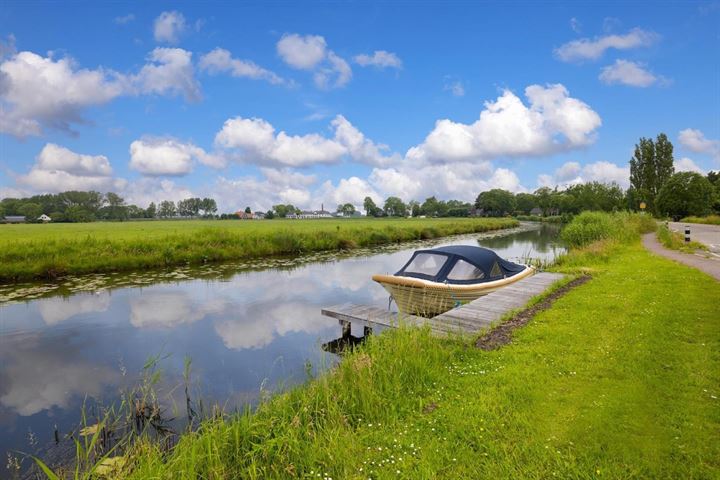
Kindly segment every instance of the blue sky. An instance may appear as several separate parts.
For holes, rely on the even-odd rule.
[[[214,196],[225,212],[249,205],[256,210],[287,201],[308,209],[348,202],[360,205],[367,194],[379,200],[390,195],[421,201],[428,196],[473,200],[480,191],[495,187],[521,191],[582,181],[616,181],[627,187],[627,162],[639,137],[665,132],[675,145],[676,168],[703,172],[720,166],[720,2],[589,5],[554,3],[319,3],[211,4],[10,2],[0,12],[0,197],[78,189],[113,190],[138,204],[190,196]]]

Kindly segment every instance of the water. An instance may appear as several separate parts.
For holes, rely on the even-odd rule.
[[[549,260],[563,249],[557,244],[557,226],[528,224],[510,233],[466,236],[377,249],[360,256],[317,255],[295,260],[264,261],[253,264],[222,266],[133,275],[96,276],[71,279],[60,285],[29,285],[2,288],[0,294],[7,302],[0,304],[0,451],[3,475],[8,451],[42,452],[52,443],[55,424],[62,436],[76,427],[83,402],[109,404],[117,399],[120,390],[135,385],[146,359],[160,353],[169,414],[185,415],[181,388],[169,388],[182,384],[183,358],[191,357],[194,393],[231,409],[254,402],[263,390],[272,390],[306,379],[308,361],[314,371],[333,365],[337,358],[321,349],[323,344],[337,338],[341,332],[337,321],[320,315],[321,307],[345,301],[387,307],[388,297],[383,289],[369,279],[373,273],[395,272],[417,248],[435,245],[460,244],[482,245],[495,250],[503,257],[516,261],[528,257]]]

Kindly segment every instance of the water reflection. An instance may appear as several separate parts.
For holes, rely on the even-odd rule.
[[[184,356],[192,358],[194,375],[205,398],[232,408],[257,398],[260,385],[290,384],[304,378],[307,361],[316,367],[332,365],[347,342],[337,341],[341,330],[336,320],[321,316],[320,308],[345,301],[387,307],[387,293],[369,279],[373,273],[395,272],[416,248],[442,244],[478,244],[478,236],[469,236],[382,249],[377,254],[342,258],[318,256],[326,261],[308,263],[283,259],[284,267],[228,274],[229,266],[210,266],[199,279],[184,271],[131,275],[129,280],[116,279],[113,290],[107,290],[107,280],[97,275],[86,281],[72,279],[73,284],[91,288],[92,292],[69,294],[67,287],[53,287],[67,296],[0,304],[0,456],[12,449],[28,451],[26,436],[29,430],[50,441],[55,422],[66,431],[75,424],[85,397],[101,397],[106,403],[117,397],[119,390],[136,381],[146,359],[161,352],[169,355],[162,364],[165,383],[171,386],[181,383]],[[535,230],[479,239],[481,245],[497,250],[501,256],[512,259],[531,253],[546,258],[558,250],[555,226],[525,226]],[[17,298],[6,286],[4,295]],[[147,280],[157,277],[157,284]]]

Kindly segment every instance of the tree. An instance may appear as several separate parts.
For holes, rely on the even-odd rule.
[[[283,204],[273,206],[273,209],[276,215],[281,218],[285,218],[289,214],[297,213],[297,209],[294,205],[290,204],[283,205]]]
[[[527,193],[519,193],[515,196],[516,200],[516,208],[518,212],[525,214],[529,214],[532,209],[538,206],[537,198],[533,194]]]
[[[432,196],[425,199],[425,200],[421,206],[421,212],[427,216],[436,217],[446,216],[445,215],[447,211],[447,207],[445,203],[437,200],[436,196]]]
[[[367,216],[379,216],[382,211],[375,203],[370,196],[365,197],[363,205]]]
[[[338,205],[336,212],[341,213],[345,216],[350,216],[354,214],[356,210],[354,205],[350,203],[346,203],[342,205]]]
[[[412,200],[408,203],[408,207],[410,210],[412,218],[413,217],[417,217],[421,215],[422,214],[421,207],[418,201],[414,200]]]
[[[407,205],[398,197],[392,196],[387,198],[384,204],[383,210],[387,216],[402,217],[407,216]]]
[[[113,192],[109,192],[105,195],[105,199],[108,205],[106,215],[108,219],[117,219],[122,220],[127,218],[128,214],[124,199],[120,196]]]
[[[203,198],[199,203],[198,208],[203,211],[204,216],[208,216],[213,215],[217,212],[217,205],[215,200],[211,198]]]
[[[18,210],[20,214],[26,216],[26,221],[31,222],[36,222],[38,218],[43,212],[40,204],[28,202],[23,204]]]
[[[247,215],[248,214],[252,213],[251,208],[248,206],[247,206],[244,211]]]
[[[630,161],[630,178],[631,188],[630,197],[639,203],[633,207],[638,208],[640,202],[645,202],[649,211],[657,213],[656,204],[656,197],[664,184],[674,172],[673,159],[673,146],[664,133],[657,135],[656,142],[651,139],[641,138],[635,148],[634,154]]]
[[[552,190],[548,187],[541,187],[534,192],[537,202],[539,207],[542,211],[543,216],[547,216],[551,207],[552,195]]]
[[[151,202],[145,211],[147,219],[148,218],[155,218],[157,214],[157,208],[155,203]]]
[[[159,208],[158,215],[163,218],[167,218],[175,216],[177,211],[176,207],[174,202],[166,200],[161,202]]]
[[[659,191],[657,198],[657,207],[659,212],[675,218],[681,218],[690,215],[704,215],[710,212],[714,198],[713,186],[704,176],[694,172],[680,172],[672,175]]]
[[[275,215],[275,213],[271,210],[269,210],[265,215],[265,219],[274,219]]]
[[[66,209],[65,214],[67,221],[76,223],[93,221],[94,217],[85,207],[78,205],[72,205]]]
[[[511,213],[515,210],[515,197],[511,192],[501,189],[493,189],[488,191],[479,193],[475,203],[476,208],[481,209],[490,216],[502,216]]]

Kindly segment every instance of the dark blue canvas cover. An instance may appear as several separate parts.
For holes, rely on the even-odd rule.
[[[454,245],[421,250],[417,250],[403,268],[394,275],[419,278],[442,283],[467,284],[482,283],[510,277],[523,271],[526,267],[503,259],[490,249],[475,246],[463,245]],[[414,259],[421,254],[443,255],[447,260],[435,275],[430,275],[414,272],[405,272],[406,268],[411,265]],[[484,274],[483,278],[470,280],[453,280],[446,278],[460,259],[480,269]],[[495,263],[500,267],[494,269]]]

